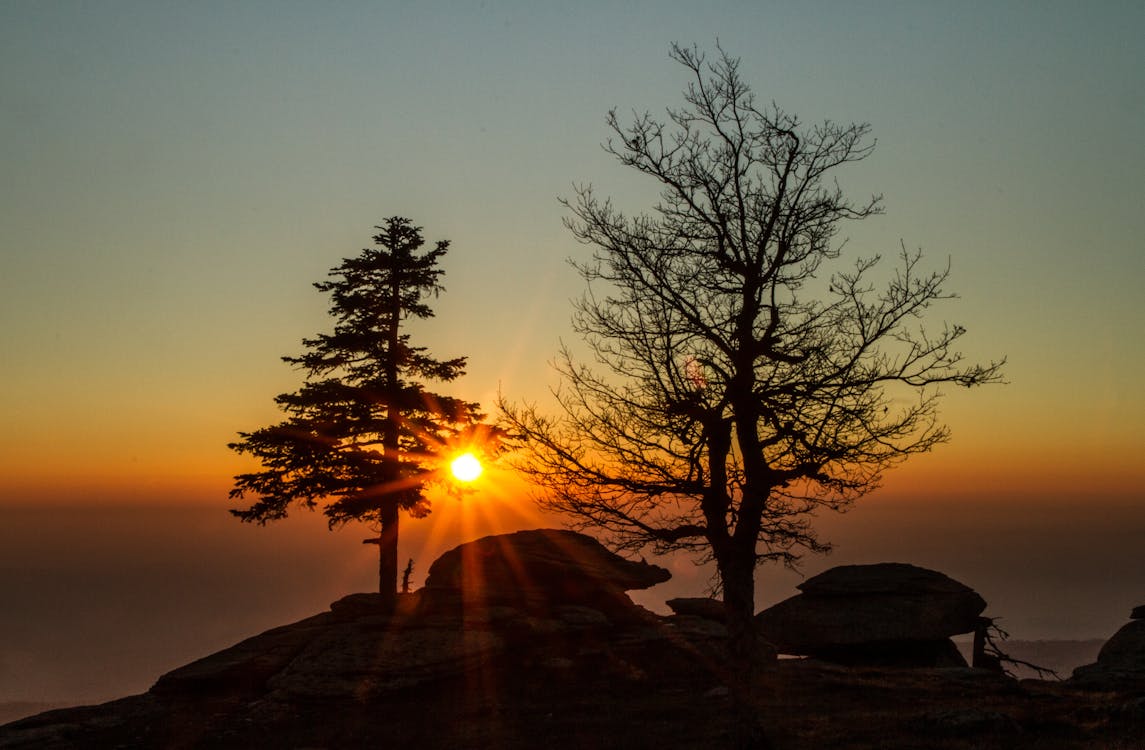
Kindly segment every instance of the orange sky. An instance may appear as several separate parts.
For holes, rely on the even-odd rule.
[[[232,475],[253,468],[249,460],[232,454],[224,446],[238,431],[276,420],[279,416],[271,407],[206,414],[189,408],[172,409],[173,414],[123,416],[69,430],[51,421],[40,431],[26,427],[5,433],[0,458],[0,504],[101,502],[106,503],[224,503]],[[960,411],[952,415],[953,440],[924,456],[915,457],[889,472],[884,486],[898,498],[987,494],[1020,499],[1081,493],[1112,498],[1138,493],[1145,484],[1145,462],[1140,462],[1129,425],[1076,424],[1065,439],[1045,426],[981,421],[990,409],[973,409],[975,398],[994,403],[1021,386],[1009,385],[956,394]],[[54,418],[41,412],[39,419]]]

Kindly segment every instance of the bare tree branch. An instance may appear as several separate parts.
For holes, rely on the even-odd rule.
[[[819,509],[841,509],[878,486],[885,472],[912,455],[929,451],[950,436],[937,417],[942,388],[999,382],[1002,363],[970,364],[957,349],[966,330],[953,324],[926,325],[937,307],[955,297],[946,290],[950,267],[927,270],[920,252],[900,248],[889,272],[879,256],[844,260],[840,228],[882,212],[881,197],[851,201],[834,178],[844,167],[869,157],[875,145],[868,124],[803,123],[774,104],[760,107],[739,72],[739,61],[720,50],[710,63],[698,49],[673,46],[670,54],[689,74],[682,107],[667,109],[664,119],[636,111],[624,122],[615,110],[608,114],[606,152],[659,184],[660,198],[647,213],[627,214],[583,185],[566,202],[572,236],[594,249],[590,260],[574,264],[586,281],[586,292],[576,304],[572,323],[595,359],[587,365],[563,350],[556,366],[563,384],[556,392],[559,417],[500,399],[501,420],[518,441],[517,465],[540,486],[543,502],[584,526],[602,528],[620,549],[686,550],[716,562],[730,620],[742,635],[750,629],[755,565],[764,561],[795,564],[803,553],[824,551],[809,520]]]

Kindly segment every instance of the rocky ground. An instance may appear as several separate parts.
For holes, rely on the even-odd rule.
[[[165,676],[148,693],[99,706],[50,712],[0,728],[1,748],[344,748],[367,747],[468,748],[717,748],[725,744],[730,704],[704,623],[671,618],[614,628],[586,610],[568,608],[549,621],[505,613],[505,620],[458,628],[456,622],[396,623],[372,616],[346,617],[328,613],[270,632]],[[1145,698],[1128,693],[1080,690],[1063,683],[1020,682],[972,669],[852,669],[806,660],[784,660],[764,680],[759,715],[779,748],[1145,748]]]
[[[589,544],[553,535],[517,538],[512,557],[530,560],[528,581],[513,588],[491,571],[475,589],[457,570],[495,570],[500,554],[474,548],[431,576],[426,589],[402,597],[397,614],[381,614],[376,596],[358,593],[334,603],[329,611],[260,635],[162,676],[149,692],[94,707],[54,710],[0,727],[0,749],[13,750],[80,748],[538,748],[561,750],[576,748],[718,748],[728,746],[731,701],[721,665],[727,631],[712,618],[690,615],[657,616],[632,604],[618,589],[642,587],[663,579],[663,570],[637,563],[586,564],[583,558],[598,554]],[[810,659],[784,659],[760,675],[756,712],[776,748],[1040,748],[1145,749],[1145,689],[1129,681],[1110,685],[1016,681],[996,673],[963,667],[925,669],[845,667]],[[553,539],[581,558],[573,571],[551,555]],[[520,567],[504,566],[505,575],[520,577]],[[545,600],[541,593],[560,590],[559,598]]]

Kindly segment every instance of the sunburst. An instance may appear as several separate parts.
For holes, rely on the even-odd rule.
[[[450,465],[451,472],[458,481],[465,482],[471,482],[480,477],[483,472],[483,468],[481,463],[477,457],[472,453],[465,453],[455,458],[454,458]]]

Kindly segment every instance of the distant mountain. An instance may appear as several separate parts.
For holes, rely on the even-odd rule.
[[[1000,649],[1012,657],[1054,671],[1063,679],[1069,678],[1076,667],[1094,662],[1105,640],[1100,638],[1086,640],[1008,640],[999,644]],[[1038,678],[1036,671],[1020,665],[1010,665],[1009,669],[1017,678]],[[972,643],[962,641],[957,644],[965,657],[970,660],[972,648]]]

